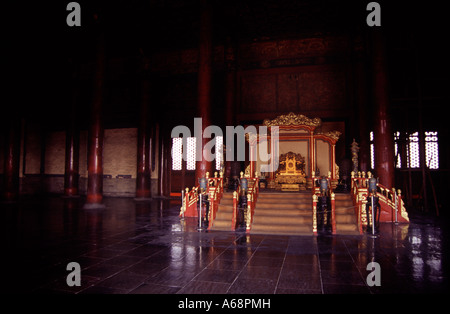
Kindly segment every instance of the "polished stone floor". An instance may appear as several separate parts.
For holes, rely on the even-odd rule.
[[[82,210],[83,198],[69,199],[56,197],[24,198],[14,204],[1,204],[2,238],[3,252],[1,260],[2,274],[1,292],[13,293],[112,294],[320,294],[351,293],[374,294],[409,293],[444,293],[449,291],[449,239],[446,227],[430,218],[412,217],[410,224],[382,224],[379,237],[357,236],[295,236],[249,235],[231,232],[197,232],[195,219],[179,220],[179,205],[176,201],[156,200],[149,202],[138,202],[130,198],[105,198],[106,208],[101,210]],[[72,270],[65,269],[70,261],[80,264],[81,286],[70,286],[65,282]],[[365,268],[372,260],[380,265],[380,286],[369,286],[366,280],[373,273]]]

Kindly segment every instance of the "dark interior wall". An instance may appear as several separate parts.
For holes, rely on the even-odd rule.
[[[176,125],[186,125],[192,128],[193,119],[196,115],[199,17],[200,1],[120,1],[114,4],[79,1],[83,10],[81,28],[70,28],[65,25],[65,3],[55,7],[49,3],[31,5],[19,24],[10,17],[5,19],[6,23],[17,26],[5,36],[7,57],[3,62],[8,83],[4,119],[9,119],[10,114],[19,116],[25,127],[21,160],[27,161],[29,166],[40,162],[26,158],[41,145],[36,143],[43,133],[64,132],[71,115],[70,107],[75,103],[77,124],[81,132],[87,131],[91,103],[95,48],[95,24],[91,16],[99,11],[106,35],[107,71],[104,104],[104,122],[107,129],[137,128],[141,95],[140,82],[144,76],[151,80],[151,120],[161,124],[168,132]],[[349,157],[349,145],[353,138],[360,140],[360,123],[367,123],[370,132],[373,113],[370,64],[371,46],[368,34],[372,31],[365,23],[366,3],[359,1],[266,1],[216,1],[213,10],[213,46],[212,123],[225,127],[225,39],[230,36],[235,49],[236,92],[235,97],[236,124],[258,124],[263,120],[293,111],[344,127],[345,131],[337,145],[337,158]],[[382,27],[386,34],[392,120],[395,130],[414,131],[421,125],[424,129],[439,131],[440,171],[432,173],[441,187],[449,168],[449,130],[445,110],[448,103],[448,58],[443,47],[443,11],[431,2],[423,7],[415,3],[380,1],[382,9]],[[355,65],[361,62],[368,92],[362,96],[366,101],[357,100],[362,84]],[[407,172],[396,170],[398,185],[403,187],[409,179]],[[3,168],[4,145],[0,145],[0,174]],[[420,177],[412,175],[414,186],[420,191]],[[149,58],[149,70],[142,69],[142,61]],[[362,120],[358,113],[362,105],[367,111]],[[16,12],[16,5],[9,4],[5,11]]]

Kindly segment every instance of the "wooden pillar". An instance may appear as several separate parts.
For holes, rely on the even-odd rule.
[[[141,91],[142,99],[141,97],[140,112],[138,134],[137,166],[136,195],[136,199],[149,199],[151,196],[151,158],[152,154],[151,139],[151,124],[149,115],[150,97],[150,81],[148,77],[148,63],[147,59],[144,63],[144,70]]]
[[[85,208],[100,208],[105,206],[102,204],[103,194],[103,147],[104,135],[102,109],[104,89],[105,79],[105,68],[106,64],[105,55],[105,49],[104,36],[100,31],[97,41],[96,61],[95,68],[93,95],[93,100],[90,115],[90,121],[88,133],[88,177],[87,196]]]
[[[369,108],[367,90],[367,80],[366,75],[367,71],[366,66],[361,52],[356,56],[355,73],[355,84],[356,98],[358,129],[358,135],[360,148],[359,153],[359,170],[367,173],[370,170],[371,164],[369,136],[370,131],[369,130],[370,121],[368,109]]]
[[[171,138],[167,138],[163,127],[161,125],[159,131],[159,145],[158,149],[159,155],[158,180],[158,195],[161,197],[170,197],[170,191],[171,185],[170,187],[171,164],[171,146],[170,142]]]
[[[336,172],[336,162],[335,143],[331,143],[333,144],[330,144],[331,150],[331,166],[330,164],[331,170],[330,168],[331,174],[331,178],[332,180],[336,180],[337,175]]]
[[[310,130],[310,139],[309,143],[310,149],[309,147],[310,161],[309,172],[308,176],[311,177],[313,171],[316,172],[316,166],[315,147],[316,145],[314,136],[313,131]]]
[[[250,161],[249,163],[250,167],[249,168],[249,172],[250,178],[254,178],[255,177],[256,165],[256,155],[257,143],[258,143],[256,138],[252,138],[257,136],[259,135],[253,135],[253,136],[249,136],[249,157]]]
[[[235,115],[235,107],[236,73],[236,69],[235,50],[231,39],[229,36],[226,38],[225,49],[225,65],[226,69],[225,80],[225,98],[226,114],[225,119],[226,125],[234,126],[236,122]]]
[[[201,5],[200,35],[199,54],[198,83],[198,89],[197,112],[198,116],[202,118],[202,131],[211,124],[211,95],[212,73],[212,9],[210,1],[202,0]],[[201,146],[202,156],[198,156],[202,160],[196,161],[195,184],[198,185],[198,179],[206,176],[206,172],[211,172],[212,161],[206,161],[205,155],[211,153],[203,150],[206,144],[211,139],[203,138],[201,139],[196,139],[201,141]]]
[[[226,69],[225,80],[225,106],[226,110],[225,115],[225,122],[226,126],[234,126],[236,122],[235,115],[235,103],[236,75],[235,52],[232,42],[231,37],[227,35],[225,46],[225,65]],[[225,171],[224,178],[231,178],[231,156],[226,156],[225,165]]]
[[[79,180],[79,131],[76,127],[74,122],[71,121],[70,125],[66,131],[66,141],[65,164],[64,189],[64,195],[69,197],[78,196]]]
[[[166,137],[166,139],[164,147],[164,175],[163,186],[164,196],[166,197],[170,197],[171,191],[171,141],[170,143],[171,137]]]
[[[372,31],[373,41],[373,45],[372,50],[373,56],[373,82],[374,114],[374,139],[375,161],[375,172],[379,179],[381,184],[385,185],[389,189],[394,187],[394,144],[393,135],[389,111],[389,92],[385,42],[381,31],[376,29]]]
[[[4,201],[8,202],[12,202],[16,200],[19,194],[19,173],[20,151],[20,125],[19,120],[14,118],[14,116],[6,121],[5,151],[4,160],[4,186],[3,197]]]
[[[78,89],[77,76],[74,74],[72,82],[72,99],[70,111],[70,115],[66,131],[66,139],[65,162],[64,187],[64,196],[71,197],[79,196],[79,132],[77,120],[77,103]]]
[[[164,194],[163,188],[164,172],[164,146],[162,132],[162,126],[158,124],[158,196],[163,198]]]

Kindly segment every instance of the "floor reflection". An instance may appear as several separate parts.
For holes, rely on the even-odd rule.
[[[381,224],[379,237],[359,236],[289,236],[257,235],[234,232],[199,232],[197,218],[178,218],[180,202],[161,199],[140,202],[130,198],[104,198],[105,208],[97,210],[83,210],[84,198],[47,197],[43,198],[26,198],[15,204],[3,204],[0,213],[3,222],[2,234],[8,254],[0,263],[6,273],[2,289],[7,292],[56,293],[292,293],[419,293],[448,292],[448,250],[446,244],[446,229],[440,224],[424,223],[418,219],[409,224]],[[67,275],[65,267],[72,260],[81,264],[83,281],[82,287],[68,287],[65,280]],[[367,264],[376,261],[381,268],[381,286],[369,286],[366,280],[368,275]]]

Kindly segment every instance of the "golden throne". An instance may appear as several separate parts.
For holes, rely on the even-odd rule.
[[[275,183],[277,183],[277,187],[283,191],[297,191],[306,189],[306,181],[304,167],[305,169],[305,158],[300,155],[301,154],[296,154],[290,151],[290,152],[280,155],[279,164],[275,179]]]

